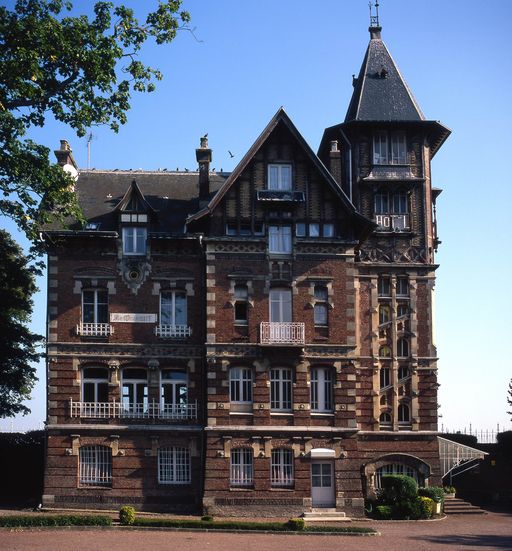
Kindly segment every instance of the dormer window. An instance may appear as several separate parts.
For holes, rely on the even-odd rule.
[[[373,154],[373,163],[376,165],[403,165],[407,164],[407,159],[406,136],[404,132],[395,132],[379,131],[374,135]]]
[[[134,226],[127,226],[122,228],[123,253],[126,255],[146,255],[147,231],[146,227]]]
[[[292,190],[292,168],[290,164],[268,164],[268,190],[274,190],[287,191]]]

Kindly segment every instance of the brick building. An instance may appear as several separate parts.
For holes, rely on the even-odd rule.
[[[377,24],[370,27],[371,38],[344,122],[326,129],[316,155],[281,108],[231,174],[210,172],[212,154],[205,137],[197,150],[198,172],[81,171],[75,187],[88,224],[48,229],[48,447],[44,502],[45,506],[111,508],[130,503],[139,508],[182,511],[202,509],[213,514],[296,515],[311,508],[336,508],[351,515],[362,514],[364,498],[373,496],[383,473],[407,473],[423,484],[440,483],[437,425],[436,349],[433,340],[432,307],[437,244],[435,201],[441,190],[432,187],[429,163],[450,132],[439,123],[425,119],[383,42]],[[67,142],[62,142],[56,156],[65,169],[77,169]]]

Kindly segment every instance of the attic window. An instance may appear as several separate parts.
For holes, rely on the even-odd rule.
[[[145,227],[130,226],[122,228],[123,252],[126,255],[144,255],[146,252],[147,231]]]
[[[378,74],[379,78],[383,79],[387,78],[388,74],[388,72],[384,66],[382,66],[380,71]]]
[[[84,229],[90,231],[94,231],[99,230],[100,224],[101,223],[95,222],[87,222],[85,225]]]
[[[292,189],[292,168],[290,164],[268,164],[268,189],[271,190],[288,191]]]
[[[132,214],[122,213],[121,216],[121,222],[130,222],[147,223],[147,214]]]

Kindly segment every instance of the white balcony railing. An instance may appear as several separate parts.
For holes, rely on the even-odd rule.
[[[406,231],[410,229],[409,214],[376,214],[375,217],[375,221],[379,226],[379,230],[384,231]]]
[[[161,404],[157,402],[147,403],[131,403],[129,404],[121,402],[78,402],[70,399],[70,413],[71,417],[100,419],[112,419],[116,418],[127,419],[155,419],[178,420],[193,420],[197,419],[198,401],[186,404]]]
[[[261,322],[260,327],[260,343],[267,345],[301,345],[305,344],[305,324],[302,322]]]
[[[108,323],[79,323],[76,327],[76,331],[77,335],[84,336],[98,336],[105,337],[113,334],[114,330],[112,326]]]
[[[186,325],[159,325],[155,327],[155,335],[162,338],[183,338],[191,336],[192,331],[190,327]]]

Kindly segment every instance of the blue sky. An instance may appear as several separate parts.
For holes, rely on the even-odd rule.
[[[433,185],[444,190],[438,201],[438,226],[442,242],[437,259],[440,265],[436,290],[436,332],[439,357],[441,424],[452,429],[472,428],[512,428],[506,402],[506,387],[512,375],[512,367],[506,344],[510,338],[512,301],[508,287],[511,264],[508,238],[512,190],[508,159],[510,144],[512,69],[507,18],[511,5],[507,0],[480,1],[467,0],[382,0],[380,10],[383,38],[427,118],[441,121],[454,132],[433,161]],[[232,170],[279,107],[283,106],[310,145],[316,151],[324,128],[343,121],[352,90],[352,74],[358,73],[368,42],[369,9],[367,0],[252,0],[188,0],[183,5],[191,12],[195,36],[183,31],[170,46],[146,48],[141,59],[162,70],[164,78],[153,94],[134,96],[128,122],[117,135],[105,128],[92,129],[91,168],[196,169],[195,152],[200,136],[208,131],[215,169]],[[87,167],[87,143],[65,127],[51,121],[30,135],[54,150],[62,137],[70,141],[79,167]],[[33,411],[29,417],[0,421],[0,430],[34,428],[44,419],[44,366],[40,364],[38,385],[29,406]],[[45,333],[45,280],[41,280],[33,322],[34,331]],[[153,1],[126,1],[141,14]],[[92,2],[75,2],[76,13],[89,11]]]

